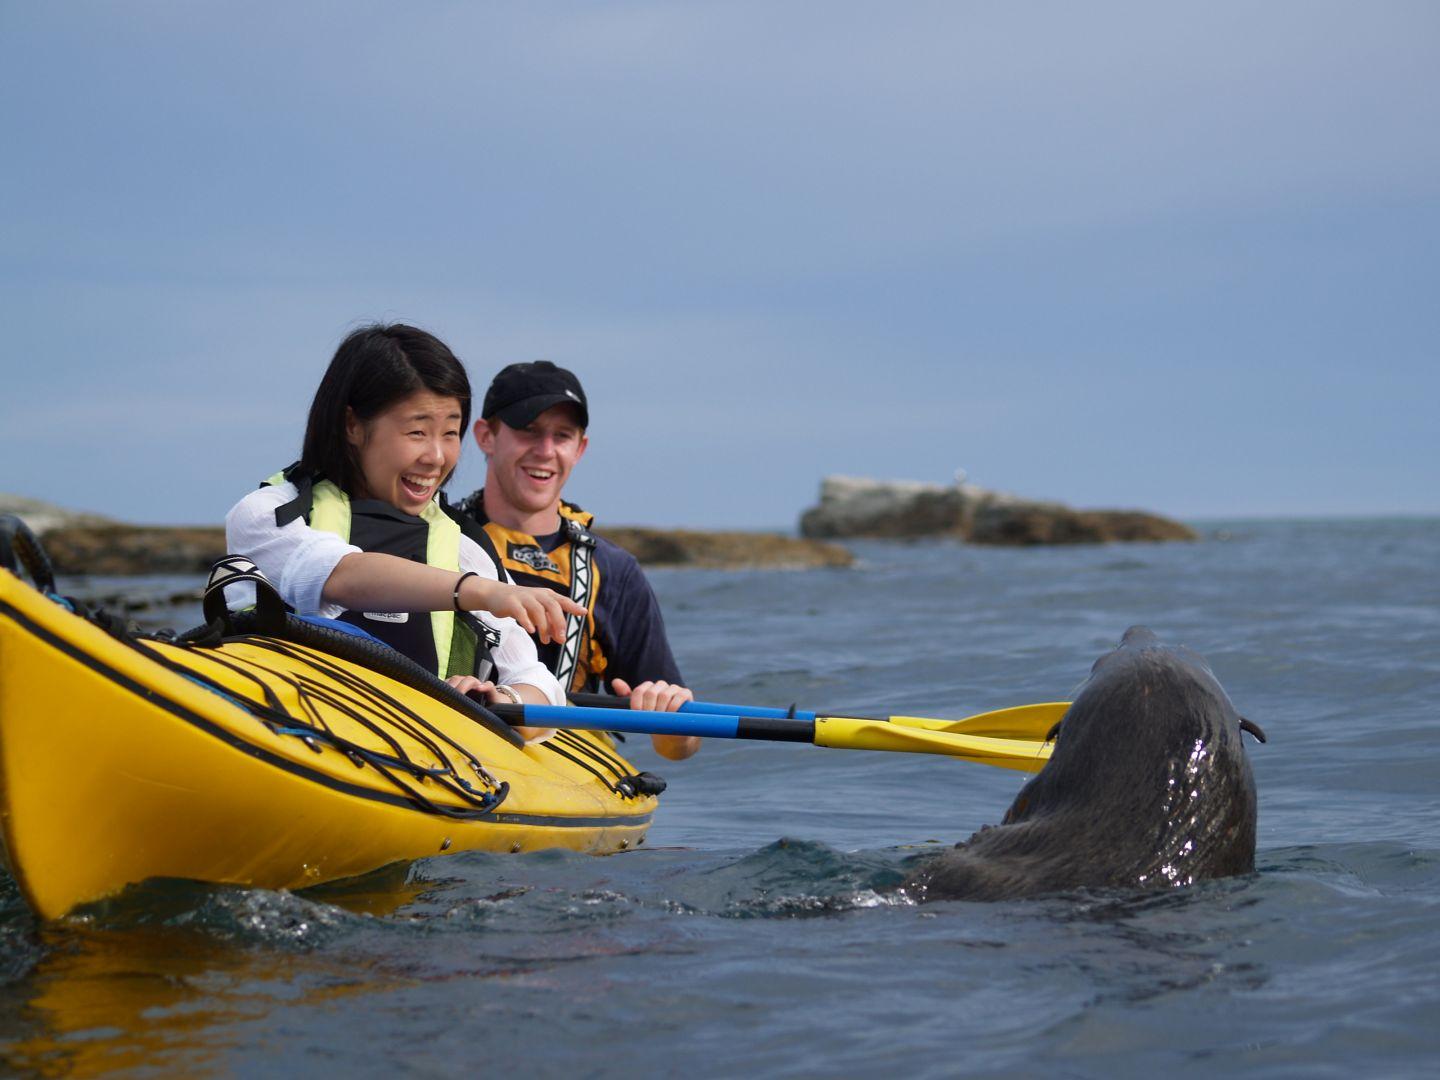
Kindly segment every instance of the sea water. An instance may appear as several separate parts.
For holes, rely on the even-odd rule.
[[[645,848],[615,856],[463,854],[421,861],[342,888],[303,895],[177,884],[142,886],[101,914],[37,926],[10,881],[0,881],[0,1054],[10,1069],[43,1073],[432,1074],[511,1070],[537,1076],[956,1075],[1431,1075],[1440,1063],[1440,745],[1440,520],[1205,523],[1202,543],[989,550],[946,543],[858,543],[855,569],[803,572],[657,570],[652,574],[686,678],[709,700],[946,717],[1072,695],[1094,659],[1136,622],[1205,654],[1241,712],[1266,729],[1269,745],[1248,744],[1260,797],[1256,874],[1153,894],[1087,894],[1003,903],[899,903],[891,890],[912,860],[998,820],[1024,778],[1020,774],[938,757],[712,740],[689,762],[665,763],[633,736],[627,752],[671,781]],[[104,791],[70,793],[104,812]],[[146,615],[182,626],[196,612]],[[133,584],[163,594],[173,580]]]

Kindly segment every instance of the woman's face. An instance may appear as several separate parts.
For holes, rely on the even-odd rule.
[[[418,516],[456,466],[461,448],[461,404],[456,398],[437,395],[422,389],[397,402],[366,422],[347,412],[347,441],[355,449],[363,489],[356,496],[380,499],[409,514]]]

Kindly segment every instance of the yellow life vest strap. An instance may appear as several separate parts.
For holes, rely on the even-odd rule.
[[[348,542],[351,534],[352,521],[348,496],[332,481],[322,480],[313,485],[313,499],[309,515],[309,524],[313,528],[334,534]]]
[[[459,572],[459,550],[461,531],[457,523],[441,511],[435,502],[430,501],[420,516],[429,524],[427,543],[427,564]],[[448,671],[456,619],[454,611],[432,611],[430,615],[441,679],[453,674],[470,674]]]

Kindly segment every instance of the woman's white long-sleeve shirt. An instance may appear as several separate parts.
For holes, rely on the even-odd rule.
[[[227,551],[249,557],[297,613],[337,619],[346,609],[321,598],[325,583],[343,557],[363,550],[323,530],[313,529],[301,518],[277,527],[275,510],[298,496],[294,484],[285,482],[250,492],[229,511],[226,518]],[[560,688],[552,673],[538,660],[533,640],[514,620],[478,610],[472,614],[500,633],[500,644],[492,651],[497,683],[509,684],[524,683],[542,690],[553,704],[565,704]],[[460,571],[472,571],[491,580],[501,580],[495,564],[475,542],[462,534],[459,549]]]

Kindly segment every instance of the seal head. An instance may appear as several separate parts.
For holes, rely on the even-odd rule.
[[[1059,724],[1052,756],[1046,766],[1021,790],[999,826],[986,827],[968,841],[924,864],[903,886],[915,898],[1001,899],[1085,888],[1164,888],[1254,871],[1257,808],[1253,774],[1241,739],[1242,727],[1264,740],[1259,728],[1240,717],[1203,657],[1185,648],[1164,646],[1148,628],[1132,627],[1118,647],[1095,662],[1089,678]]]

